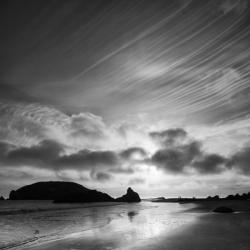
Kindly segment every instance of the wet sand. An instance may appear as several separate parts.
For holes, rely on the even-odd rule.
[[[186,228],[180,232],[172,236],[167,237],[159,242],[153,243],[145,248],[143,249],[158,249],[179,250],[195,249],[210,250],[250,250],[250,214],[209,214],[200,217],[194,224]],[[142,249],[142,247],[132,249]]]
[[[156,212],[159,207],[155,207],[147,216],[152,216],[147,218],[143,212],[135,209],[130,218],[128,213],[128,224],[123,221],[115,220],[103,227],[71,235],[68,237],[60,240],[56,240],[40,245],[31,246],[24,249],[35,250],[54,250],[58,249],[63,250],[78,250],[82,249],[87,250],[115,249],[156,250],[160,249],[175,250],[201,250],[250,250],[250,205],[250,201],[244,201],[222,202],[197,202],[194,207],[192,204],[181,204],[182,210],[171,214],[172,218],[163,215],[155,216],[154,211]],[[238,212],[229,214],[219,214],[211,212],[213,208],[220,205],[229,205]],[[181,225],[178,219],[178,213],[184,215]],[[176,220],[172,217],[177,216]]]

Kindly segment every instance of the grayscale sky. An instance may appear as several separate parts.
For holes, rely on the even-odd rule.
[[[246,0],[137,0],[131,1],[93,0],[89,1],[51,0],[1,0],[0,5],[0,189],[0,194],[7,196],[10,190],[33,182],[45,180],[60,180],[75,181],[88,187],[103,190],[114,196],[120,196],[128,186],[132,186],[142,197],[163,196],[202,196],[250,191],[250,12],[250,2]]]

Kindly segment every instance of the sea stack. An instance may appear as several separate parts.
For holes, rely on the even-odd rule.
[[[119,202],[140,202],[141,200],[138,193],[134,192],[130,187],[127,189],[127,193],[121,197],[117,198],[116,201]]]

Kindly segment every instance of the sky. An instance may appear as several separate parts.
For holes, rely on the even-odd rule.
[[[0,194],[7,197],[11,190],[33,182],[50,180],[73,181],[90,188],[101,190],[115,197],[120,196],[130,186],[143,197],[159,197],[225,195],[250,191],[250,4],[249,0],[137,0],[131,1],[93,0],[89,1],[49,0],[1,0],[0,5],[0,189]]]

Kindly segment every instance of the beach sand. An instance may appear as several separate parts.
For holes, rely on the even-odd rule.
[[[250,250],[250,205],[249,201],[213,201],[211,202],[196,202],[194,206],[190,204],[181,204],[182,209],[176,213],[172,213],[168,216],[161,215],[156,217],[158,206],[148,214],[149,218],[145,217],[146,213],[138,209],[126,224],[123,220],[115,220],[100,229],[90,230],[65,237],[64,239],[56,240],[40,245],[31,246],[24,249],[35,250],[78,250],[82,249],[87,250],[117,249],[154,250],[162,249],[173,250]],[[230,206],[238,211],[231,214],[219,214],[210,211],[217,206],[223,205]],[[160,205],[160,211],[164,210],[164,205]],[[181,221],[178,218],[178,212],[182,217]]]

